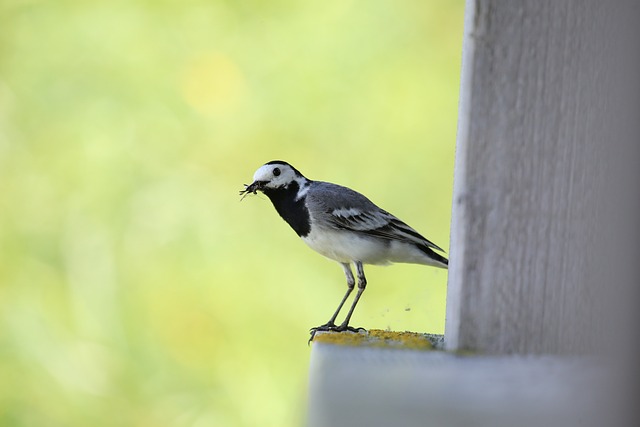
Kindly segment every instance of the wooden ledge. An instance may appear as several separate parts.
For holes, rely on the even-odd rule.
[[[326,344],[365,347],[390,348],[414,350],[442,350],[444,347],[444,336],[435,334],[421,333],[405,331],[406,332],[387,331],[375,329],[367,330],[363,330],[357,333],[348,331],[344,332],[318,332],[314,338],[313,344]]]
[[[445,351],[431,351],[430,341],[424,334],[382,331],[371,331],[359,333],[319,333],[312,345],[309,375],[308,427],[377,426],[409,427],[438,426],[544,427],[554,425],[566,427],[592,427],[613,424],[606,422],[611,408],[605,392],[611,377],[610,368],[593,359],[576,357],[546,356],[493,356],[449,353]]]

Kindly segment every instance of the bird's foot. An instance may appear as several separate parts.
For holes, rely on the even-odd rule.
[[[347,331],[357,333],[364,331],[366,332],[366,329],[359,327],[351,327],[346,324],[336,325],[332,322],[325,323],[327,324],[316,327],[310,329],[310,335],[309,344],[313,340],[317,332],[329,332],[327,331],[336,332],[342,332]]]

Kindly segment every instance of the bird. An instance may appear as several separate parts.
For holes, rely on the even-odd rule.
[[[367,285],[363,264],[384,265],[395,263],[409,263],[448,268],[448,259],[439,253],[444,251],[397,217],[377,206],[361,193],[343,186],[327,182],[308,179],[289,163],[275,159],[259,167],[254,174],[252,183],[239,192],[243,199],[246,195],[261,192],[269,198],[277,212],[309,247],[325,257],[338,262],[346,275],[347,290],[330,319],[324,324],[310,329],[311,341],[318,331],[357,332],[364,329],[349,326],[352,315]],[[355,288],[357,279],[357,292],[345,318],[339,325],[336,320],[345,303]],[[356,278],[352,272],[351,264],[355,267]]]

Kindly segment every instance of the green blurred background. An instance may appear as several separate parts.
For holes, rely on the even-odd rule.
[[[275,158],[289,161],[310,178],[338,182],[363,192],[447,250],[450,214],[463,10],[463,0],[359,1],[158,1],[2,0],[0,12],[0,426],[295,426],[304,424],[309,355],[308,328],[326,322],[346,289],[342,268],[305,247],[264,196],[251,196],[240,203],[238,192],[260,165]],[[367,268],[369,286],[353,318],[354,326],[443,333],[447,271],[412,265]]]

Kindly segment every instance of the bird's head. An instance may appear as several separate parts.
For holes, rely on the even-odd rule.
[[[295,181],[300,185],[306,180],[302,174],[286,162],[275,160],[267,163],[260,167],[254,174],[252,184],[248,185],[245,184],[245,189],[239,192],[243,196],[249,193],[255,194],[259,191],[263,192],[266,190],[273,190],[282,188],[286,188]]]

